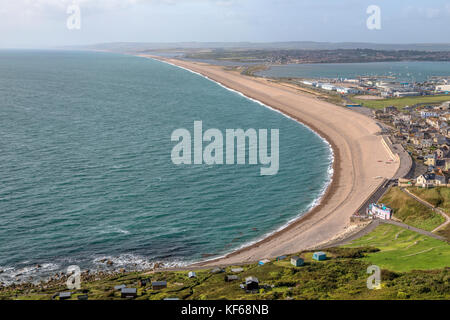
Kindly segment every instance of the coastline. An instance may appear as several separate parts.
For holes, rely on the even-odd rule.
[[[221,73],[242,79],[276,89],[283,89],[277,93],[293,94],[303,97],[308,95],[291,88],[284,87],[264,79],[258,79],[241,75],[236,72],[223,71],[222,66],[209,65],[204,63],[188,62],[172,59],[168,62],[158,57],[150,57],[194,73],[208,79],[223,87],[293,120],[306,127],[324,140],[331,147],[332,166],[328,168],[331,175],[320,194],[309,206],[307,210],[297,214],[298,215],[282,226],[252,241],[245,244],[222,256],[187,262],[179,265],[173,266],[155,263],[156,268],[165,270],[178,269],[186,270],[190,268],[199,269],[207,267],[244,264],[266,258],[273,258],[279,255],[294,253],[303,250],[311,250],[355,231],[354,226],[349,229],[349,221],[345,221],[346,216],[343,214],[339,215],[345,223],[333,226],[333,221],[329,222],[330,215],[338,216],[328,209],[333,205],[333,198],[343,187],[342,178],[348,171],[342,169],[340,165],[343,160],[341,155],[342,147],[338,145],[330,134],[319,125],[304,119],[301,115],[297,114],[292,110],[283,109],[283,105],[272,104],[259,96],[257,92],[246,92],[246,88],[230,86],[209,76],[174,63],[190,63],[190,67],[194,68],[198,66],[206,69],[200,71],[207,72],[211,69],[220,71]],[[328,235],[324,235],[305,243],[301,243],[302,237],[298,237],[300,233],[307,229],[309,233],[313,232],[327,226],[327,224],[332,226]],[[309,100],[350,112],[344,108],[339,107],[308,97]],[[392,157],[391,150],[380,140],[381,145],[388,158]],[[93,274],[98,274],[114,272],[118,272],[119,269],[107,270],[94,270]],[[154,267],[138,269],[142,271],[156,269]],[[361,197],[358,201],[364,202],[365,198]],[[374,136],[374,131],[369,133]]]
[[[349,218],[354,211],[341,209],[359,206],[366,200],[366,196],[380,185],[381,181],[370,181],[367,175],[393,178],[400,164],[398,161],[392,166],[381,165],[367,153],[359,154],[359,159],[370,163],[369,168],[354,161],[358,156],[355,152],[351,152],[352,147],[360,152],[365,148],[354,141],[356,139],[339,139],[328,130],[325,121],[317,121],[319,117],[310,120],[299,111],[305,111],[305,105],[300,108],[296,108],[298,101],[285,102],[283,98],[295,99],[325,107],[330,115],[345,113],[350,118],[357,118],[359,125],[357,129],[363,134],[363,138],[370,141],[370,147],[375,147],[377,152],[383,160],[388,160],[390,156],[377,135],[380,130],[376,123],[371,119],[340,107],[309,97],[291,88],[287,88],[277,84],[271,83],[265,79],[256,79],[241,75],[236,72],[224,71],[222,67],[200,63],[146,55],[139,55],[139,57],[155,59],[200,75],[228,89],[236,92],[292,119],[307,127],[317,134],[331,146],[333,158],[332,176],[327,188],[318,201],[319,203],[301,216],[293,220],[284,227],[269,234],[262,239],[238,249],[224,256],[195,263],[192,267],[203,267],[251,262],[266,258],[273,258],[279,255],[292,253],[316,247],[348,232],[350,224]],[[269,91],[278,95],[276,100],[268,95]],[[346,124],[341,121],[340,126],[345,128],[340,132],[352,130],[345,130]],[[362,177],[358,177],[358,171],[362,171]]]
[[[258,238],[252,241],[245,243],[238,248],[233,249],[232,251],[223,255],[209,259],[205,259],[189,265],[194,266],[199,266],[205,263],[219,261],[224,258],[225,258],[234,253],[239,252],[242,250],[251,249],[251,247],[267,240],[274,236],[279,232],[283,232],[289,228],[291,224],[299,223],[302,218],[309,214],[313,214],[314,210],[325,200],[334,180],[336,169],[335,165],[336,153],[337,151],[329,141],[330,140],[319,133],[320,130],[311,128],[311,127],[304,123],[299,119],[295,118],[290,115],[268,105],[254,98],[247,96],[243,93],[232,88],[230,88],[219,82],[212,79],[205,75],[167,61],[158,57],[153,57],[151,58],[159,61],[187,71],[195,74],[215,83],[229,91],[233,92],[261,105],[262,106],[280,114],[289,119],[303,126],[319,137],[330,149],[330,165],[328,169],[328,179],[325,184],[318,197],[309,205],[307,209],[299,214],[277,229],[269,232]],[[149,58],[146,55],[145,58]]]

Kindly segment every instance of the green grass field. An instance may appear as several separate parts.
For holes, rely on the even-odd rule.
[[[450,101],[450,95],[437,95],[435,96],[424,96],[412,97],[394,98],[375,100],[368,100],[353,98],[355,97],[349,98],[356,104],[360,104],[366,107],[374,109],[382,109],[388,106],[395,106],[399,108],[402,108],[406,106],[412,106],[418,104],[436,104],[448,101]]]
[[[434,206],[441,208],[444,212],[450,213],[450,188],[443,187],[431,188],[420,188],[415,187],[407,189],[422,199],[428,202]]]
[[[394,210],[394,217],[409,225],[425,230],[431,231],[446,221],[441,215],[440,215],[429,208],[413,199],[396,187],[390,189],[388,193],[384,195],[380,201],[390,207]]]
[[[441,236],[445,238],[449,241],[450,241],[450,224],[448,224],[448,225],[437,231],[436,230],[436,234]]]
[[[362,259],[366,261],[392,271],[403,272],[414,270],[423,270],[438,269],[450,266],[450,245],[443,241],[438,240],[392,225],[384,225],[382,224],[369,234],[344,247],[350,248],[366,246],[375,247],[381,250],[379,252],[369,253]]]

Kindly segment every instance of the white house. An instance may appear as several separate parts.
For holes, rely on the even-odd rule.
[[[416,180],[416,185],[424,188],[427,187],[431,187],[445,185],[445,176],[438,174],[430,173],[432,174],[424,174],[419,176]]]
[[[447,85],[440,85],[436,86],[436,91],[439,92],[449,92],[450,90],[450,84],[445,84]]]
[[[414,96],[418,96],[421,94],[418,92],[395,92],[394,95],[395,97],[399,97]]]
[[[388,207],[383,204],[378,205],[378,204],[374,203],[370,204],[367,210],[368,215],[374,218],[380,218],[378,219],[388,220],[392,218],[392,209]]]
[[[438,117],[439,115],[438,113],[429,111],[421,111],[420,114],[422,118]]]
[[[343,87],[336,87],[336,91],[339,93],[344,94],[355,94],[359,92],[359,90],[353,88]]]
[[[336,87],[334,85],[330,84],[325,83],[327,84],[323,84],[322,83],[321,88],[325,90],[332,91],[336,90]]]

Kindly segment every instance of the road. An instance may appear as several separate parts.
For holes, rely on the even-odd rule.
[[[393,180],[389,180],[385,179],[383,183],[381,185],[361,206],[358,210],[357,213],[360,215],[366,215],[366,210],[370,204],[374,203],[378,203],[384,194],[388,191],[390,187],[394,182]]]

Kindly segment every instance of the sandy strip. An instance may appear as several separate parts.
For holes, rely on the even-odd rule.
[[[391,156],[381,142],[380,129],[374,120],[356,112],[322,101],[291,88],[262,79],[248,77],[232,71],[226,71],[221,67],[200,63],[157,58],[201,74],[228,87],[244,94],[286,114],[313,129],[330,143],[334,151],[334,171],[333,180],[320,204],[284,229],[254,244],[229,254],[223,258],[208,261],[198,264],[206,266],[252,262],[265,258],[272,258],[284,254],[288,254],[315,247],[332,239],[341,234],[345,234],[350,224],[350,217],[368,197],[383,181],[380,177],[391,179],[399,167],[399,162],[389,162]]]

